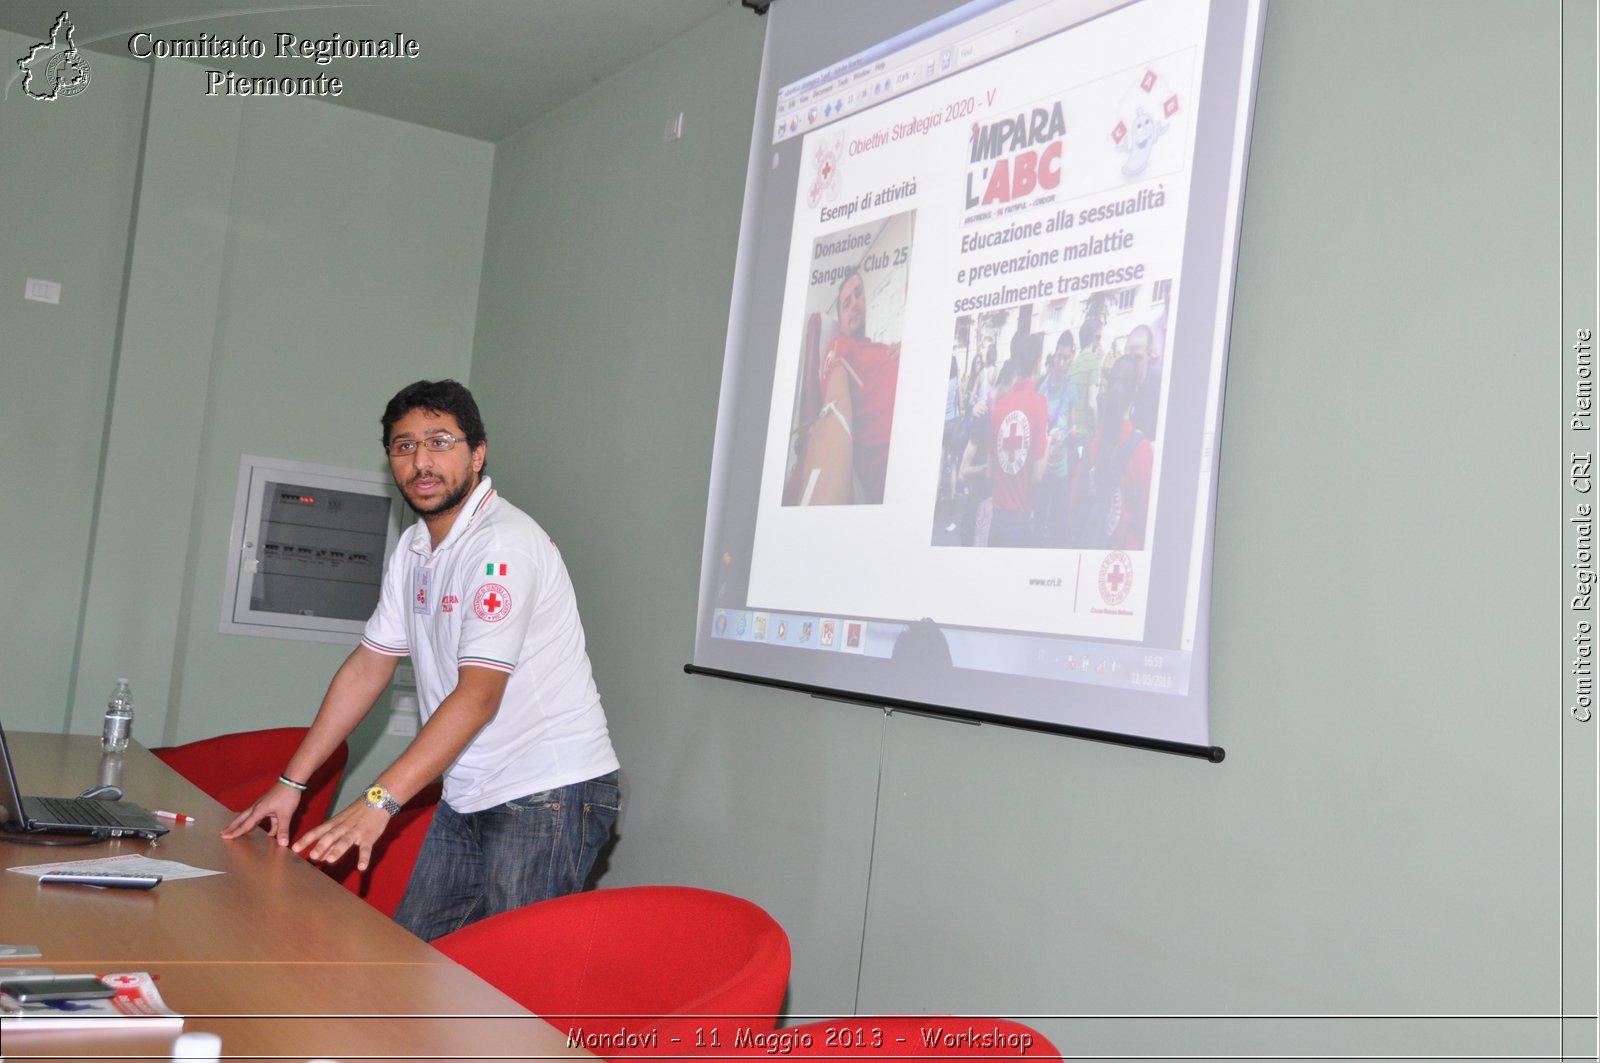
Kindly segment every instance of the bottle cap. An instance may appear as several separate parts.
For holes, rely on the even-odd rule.
[[[214,1033],[196,1031],[183,1033],[176,1040],[173,1045],[171,1059],[176,1060],[206,1060],[215,1061],[220,1059],[222,1044],[221,1036]]]
[[[117,685],[125,685],[131,681],[126,677],[119,676],[116,680]]]

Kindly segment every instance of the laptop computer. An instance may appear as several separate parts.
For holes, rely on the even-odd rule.
[[[2,726],[0,726],[0,774],[4,775],[0,798],[5,806],[4,826],[10,830],[27,833],[48,832],[98,835],[107,838],[137,836],[154,839],[170,830],[145,809],[131,802],[78,798],[55,798],[25,797],[21,794]]]

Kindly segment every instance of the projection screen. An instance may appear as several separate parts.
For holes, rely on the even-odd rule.
[[[1211,742],[1206,688],[1211,537],[1233,273],[1263,11],[1253,0],[1008,0],[959,5],[779,0],[770,8],[719,404],[692,671],[1222,758]]]

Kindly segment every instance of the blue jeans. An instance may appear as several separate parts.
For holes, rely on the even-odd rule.
[[[616,771],[588,781],[528,795],[478,812],[462,814],[440,801],[394,919],[418,937],[429,941],[491,915],[582,890],[600,850],[609,838],[621,803]]]

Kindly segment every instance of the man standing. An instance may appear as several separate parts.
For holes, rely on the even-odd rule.
[[[1156,437],[1163,363],[1154,350],[1153,331],[1149,326],[1138,325],[1129,333],[1123,358],[1132,360],[1139,369],[1139,381],[1129,418],[1147,440],[1154,441]]]
[[[1070,422],[1070,391],[1068,374],[1076,353],[1073,333],[1069,328],[1060,333],[1041,389],[1048,405],[1049,441],[1044,477],[1039,488],[1039,502],[1034,512],[1041,546],[1064,547],[1068,504],[1070,494],[1071,450],[1066,442]]]
[[[1095,433],[1095,409],[1104,355],[1100,345],[1103,331],[1103,314],[1090,311],[1080,325],[1077,352],[1068,371],[1068,419],[1067,444],[1070,464],[1076,464]]]
[[[1126,355],[1114,362],[1105,376],[1099,399],[1099,430],[1073,474],[1072,505],[1073,530],[1069,533],[1069,545],[1083,548],[1134,551],[1144,549],[1150,492],[1153,478],[1153,449],[1128,416],[1139,381],[1139,365]]]
[[[265,820],[282,846],[306,780],[362,720],[388,685],[402,656],[412,657],[424,726],[403,753],[377,777],[363,798],[302,835],[292,847],[312,860],[333,863],[355,848],[358,868],[366,868],[374,843],[404,802],[443,772],[443,794],[395,919],[427,941],[496,913],[581,889],[614,824],[619,805],[616,758],[593,680],[571,582],[555,544],[533,519],[498,496],[485,472],[486,434],[474,399],[464,385],[449,380],[411,384],[390,401],[381,420],[394,483],[421,519],[404,533],[384,572],[380,601],[358,646],[335,674],[311,728],[274,787],[224,829],[223,838],[238,837]]]
[[[1040,334],[1019,332],[1012,337],[1010,362],[1015,371],[1015,382],[996,399],[990,417],[990,472],[993,488],[993,521],[988,545],[998,547],[1032,547],[1038,545],[1032,517],[1037,487],[1044,475],[1048,448],[1048,408],[1045,398],[1036,391],[1035,379],[1044,341]]]

